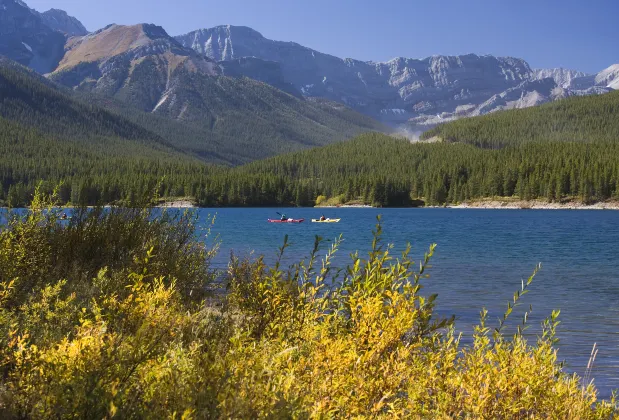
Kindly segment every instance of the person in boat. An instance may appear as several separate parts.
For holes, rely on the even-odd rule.
[[[282,214],[281,217],[281,219],[279,220],[283,221],[287,221],[288,219],[286,215],[284,214]]]
[[[324,215],[321,215],[320,220],[321,221],[325,221],[326,219]]]
[[[68,218],[66,213],[63,213],[61,217],[62,220],[67,220]]]

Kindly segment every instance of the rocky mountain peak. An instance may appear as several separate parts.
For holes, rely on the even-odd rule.
[[[41,73],[46,73],[53,70],[62,56],[65,39],[65,35],[47,26],[43,21],[40,14],[30,8],[23,2],[19,0],[0,0],[0,54],[10,58],[23,65],[28,66]]]
[[[217,61],[228,60],[254,56],[262,59],[273,60],[273,56],[259,52],[272,43],[280,41],[272,41],[264,38],[262,34],[251,28],[243,26],[225,25],[202,29],[191,32],[187,34],[175,37],[183,46],[193,49]]]
[[[59,31],[68,35],[69,36],[83,36],[89,33],[88,31],[80,21],[74,17],[68,15],[65,11],[53,8],[41,14],[42,19],[45,24],[52,29]]]
[[[189,59],[201,64],[211,62],[208,58],[198,55],[195,51],[182,47],[179,43],[169,36],[162,27],[151,24],[140,24],[128,26],[113,24],[86,36],[73,38],[67,42],[65,54],[58,67],[56,72],[73,67],[81,63],[96,62],[102,62],[121,55],[128,55],[133,60],[148,56],[164,55],[173,56],[176,63]],[[217,67],[212,65],[209,71],[213,70]]]
[[[51,76],[54,80],[74,89],[94,92],[119,98],[144,111],[151,112],[157,110],[172,97],[171,92],[176,88],[182,88],[182,78],[188,74],[197,74],[207,77],[221,75],[221,67],[215,62],[191,49],[185,48],[167,34],[162,27],[151,24],[140,24],[128,26],[113,24],[100,30],[82,37],[75,37],[68,40],[65,49],[65,54],[57,68]]]

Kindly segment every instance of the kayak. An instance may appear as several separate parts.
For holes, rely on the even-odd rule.
[[[337,223],[342,219],[328,219],[324,220],[316,219],[312,219],[312,222],[315,223]]]
[[[305,220],[303,219],[288,219],[284,221],[285,220],[275,219],[268,219],[266,220],[270,223],[301,223]]]

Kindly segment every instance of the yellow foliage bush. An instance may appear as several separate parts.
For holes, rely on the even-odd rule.
[[[397,260],[391,256],[391,247],[381,245],[379,224],[368,259],[355,257],[344,273],[333,269],[330,264],[340,242],[336,241],[322,261],[317,258],[321,244],[318,237],[308,260],[284,271],[278,262],[270,268],[262,261],[232,260],[228,269],[227,293],[215,304],[189,302],[176,282],[149,271],[157,258],[152,247],[136,271],[124,275],[124,286],[116,289],[104,280],[115,274],[102,270],[93,281],[88,300],[81,299],[77,287],[66,280],[44,286],[19,306],[11,305],[18,280],[0,277],[0,418],[366,418],[523,418],[608,419],[619,414],[616,400],[598,401],[594,386],[562,371],[554,346],[558,312],[554,312],[544,324],[543,334],[532,344],[518,332],[508,339],[503,332],[511,311],[531,283],[532,277],[515,296],[498,328],[490,330],[483,311],[471,345],[462,345],[452,320],[435,316],[436,296],[422,296],[422,282],[435,247],[430,248],[416,272],[406,250]],[[287,240],[279,251],[285,253]]]
[[[320,205],[325,203],[327,201],[327,197],[323,195],[319,195],[316,199],[315,204],[316,206],[320,206]]]

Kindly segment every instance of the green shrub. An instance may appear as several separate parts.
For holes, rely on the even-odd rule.
[[[74,208],[70,218],[66,218],[67,210],[55,207],[54,196],[46,196],[36,193],[29,211],[25,213],[12,212],[7,215],[8,222],[0,228],[0,281],[15,281],[11,301],[14,306],[21,304],[32,292],[36,292],[64,278],[80,298],[89,298],[98,291],[93,290],[93,278],[99,278],[97,285],[106,287],[106,292],[121,292],[126,284],[118,284],[118,278],[125,278],[130,272],[140,272],[145,263],[144,258],[149,253],[148,264],[153,273],[167,279],[176,279],[176,286],[184,297],[200,301],[213,277],[208,265],[217,248],[208,249],[203,241],[196,241],[195,236],[199,233],[196,223],[198,214],[188,211],[182,212],[153,209],[145,207],[127,208],[112,207]]]

